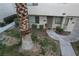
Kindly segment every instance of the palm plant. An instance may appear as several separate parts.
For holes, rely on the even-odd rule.
[[[27,10],[27,3],[15,3],[16,6],[16,11],[19,18],[19,28],[21,33],[21,37],[22,37],[22,46],[24,49],[28,49],[28,48],[30,49],[27,45],[30,45],[31,40],[30,40],[31,38],[28,37],[31,37],[29,34],[30,32],[29,20],[28,20],[28,10]],[[32,46],[31,46],[32,49]],[[30,41],[29,40],[30,40]],[[28,42],[29,41],[29,42]],[[31,45],[32,45],[32,44]],[[26,48],[25,48],[26,47]]]

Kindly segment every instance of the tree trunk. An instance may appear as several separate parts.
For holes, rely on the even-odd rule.
[[[31,49],[33,46],[32,39],[31,41],[30,28],[29,24],[28,15],[27,4],[25,3],[18,3],[14,4],[16,5],[16,11],[19,17],[20,22],[19,23],[19,28],[21,33],[22,39],[22,49],[27,50]]]

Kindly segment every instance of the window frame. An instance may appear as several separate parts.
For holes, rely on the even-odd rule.
[[[31,6],[38,6],[38,3],[29,3],[26,5]]]
[[[39,24],[39,16],[35,16],[35,23]]]
[[[62,24],[63,17],[55,17],[55,24]],[[59,18],[59,19],[58,20],[58,18]],[[59,22],[59,20],[60,20],[60,21]]]

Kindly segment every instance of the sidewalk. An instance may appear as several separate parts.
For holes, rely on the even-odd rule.
[[[0,28],[0,33],[4,32],[5,31],[11,27],[15,25],[15,22],[13,22],[5,26]]]
[[[13,22],[5,26],[0,28],[0,40],[1,40],[5,39],[3,37],[3,32],[7,30],[15,25],[15,22]]]
[[[66,41],[63,39],[61,39],[63,38],[54,32],[50,30],[47,31],[47,32],[50,37],[54,39],[59,40],[60,44],[61,52],[62,56],[76,56],[76,55],[72,47],[70,42]]]

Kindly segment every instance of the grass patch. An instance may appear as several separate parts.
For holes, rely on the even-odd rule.
[[[74,50],[77,56],[79,56],[79,41],[71,43]]]
[[[18,51],[19,47],[21,46],[21,42],[19,42],[19,43],[12,46],[7,46],[1,43],[0,44],[0,56],[19,56],[24,55]]]
[[[21,46],[22,42],[21,41],[21,37],[19,31],[18,31],[14,28],[15,29],[11,29],[4,32],[4,35],[11,36],[11,37],[15,37],[17,41],[18,39],[19,41],[15,44],[10,46],[6,46],[8,45],[2,43],[6,38],[2,41],[0,41],[0,56],[22,56],[23,54],[19,52],[19,47]]]
[[[10,30],[5,31],[5,33],[6,35],[14,37],[20,39],[21,37],[19,30],[18,32],[15,28]]]

